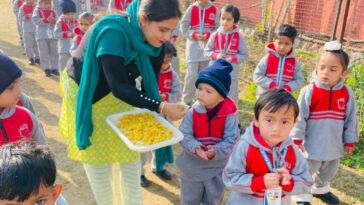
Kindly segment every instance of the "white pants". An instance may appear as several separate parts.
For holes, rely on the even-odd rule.
[[[113,186],[113,180],[112,165],[100,166],[96,166],[88,164],[84,164],[84,168],[91,186],[97,205],[116,205],[115,194],[115,189]],[[136,161],[138,162],[120,164],[121,175],[121,179],[120,184],[121,188],[122,204],[125,205],[139,205],[143,204],[142,200],[142,196],[140,186],[140,161]]]
[[[192,104],[196,96],[196,91],[195,84],[197,77],[198,72],[200,71],[209,65],[209,61],[203,61],[201,62],[192,62],[186,63],[187,71],[187,73],[184,80],[183,94],[182,99],[184,103],[188,104]]]

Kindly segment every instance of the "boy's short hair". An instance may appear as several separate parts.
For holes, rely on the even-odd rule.
[[[37,145],[28,140],[23,140],[18,143],[10,143],[0,147],[0,200],[11,200],[24,201],[34,194],[37,194],[41,185],[49,187],[54,185],[56,177],[56,165],[49,146],[45,145]]]
[[[80,14],[78,18],[81,19],[86,20],[92,22],[94,17],[95,16],[91,13],[87,12],[84,12]]]
[[[234,23],[238,23],[240,19],[240,12],[238,8],[231,4],[228,4],[226,5],[222,8],[221,13],[226,12],[231,13],[233,17],[234,21]]]
[[[272,113],[276,112],[277,110],[286,105],[288,105],[288,109],[292,107],[294,107],[293,108],[295,112],[295,119],[298,117],[299,113],[299,107],[297,102],[295,98],[288,92],[281,88],[277,88],[279,89],[275,89],[269,90],[263,93],[258,99],[254,107],[254,114],[256,119],[258,120],[259,118],[260,113],[263,109],[268,111]]]
[[[297,31],[295,27],[288,24],[283,24],[281,25],[280,25],[276,33],[276,37],[279,36],[285,36],[289,38],[292,42],[293,44],[294,42],[294,41],[297,36]]]
[[[170,41],[166,41],[164,45],[164,49],[165,55],[170,55],[174,57],[177,56],[177,51],[175,47]]]

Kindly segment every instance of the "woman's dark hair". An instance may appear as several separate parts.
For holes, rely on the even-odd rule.
[[[335,50],[331,51],[325,50],[325,51],[330,53],[336,56],[340,59],[340,62],[344,69],[345,70],[347,70],[349,65],[349,56],[344,50],[340,49],[339,50]]]
[[[288,105],[288,111],[292,106],[295,112],[295,120],[298,116],[299,112],[299,107],[297,102],[295,98],[288,92],[283,89],[279,88],[281,89],[275,89],[269,90],[265,92],[260,96],[256,102],[254,109],[254,114],[256,119],[258,120],[259,118],[260,113],[263,109],[270,112],[270,113],[274,113],[278,110],[284,106]]]
[[[170,55],[174,57],[177,56],[177,51],[175,47],[170,41],[166,41],[164,45],[165,56],[166,55]]]
[[[56,165],[49,147],[46,145],[36,145],[29,141],[22,141],[19,143],[10,143],[0,147],[0,200],[12,200],[17,199],[18,202],[24,201],[34,194],[37,194],[41,184],[47,187],[51,187],[54,185],[56,177]]]
[[[297,36],[297,31],[295,27],[287,24],[284,24],[280,25],[277,32],[276,33],[276,37],[279,36],[284,36],[288,37],[291,41],[293,44],[294,42],[294,41]]]
[[[154,21],[158,22],[166,20],[177,17],[179,18],[181,17],[181,13],[179,4],[178,0],[141,0],[140,4],[139,13],[146,15],[149,21]]]
[[[234,19],[234,23],[238,23],[240,19],[240,12],[238,8],[231,4],[228,4],[226,5],[222,8],[221,13],[227,12],[232,14],[232,15]]]

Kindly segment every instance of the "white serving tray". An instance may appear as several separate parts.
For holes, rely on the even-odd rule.
[[[165,119],[156,113],[146,109],[138,109],[138,108],[133,110],[121,113],[110,115],[105,119],[108,124],[117,134],[131,150],[133,150],[137,152],[146,152],[154,150],[160,148],[175,144],[182,140],[183,138],[183,134],[173,125]],[[149,145],[137,145],[132,143],[127,136],[125,136],[121,129],[117,126],[118,121],[119,123],[120,118],[124,116],[124,115],[133,114],[140,114],[143,113],[150,113],[154,115],[157,121],[161,123],[166,126],[166,128],[173,132],[173,136],[169,139],[155,144]],[[149,136],[152,137],[154,136]]]

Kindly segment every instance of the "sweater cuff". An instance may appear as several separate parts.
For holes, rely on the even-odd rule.
[[[292,90],[290,86],[288,85],[284,85],[283,88],[285,90],[288,92],[291,92]]]
[[[50,22],[46,19],[43,19],[43,22],[47,24],[48,23]]]
[[[68,38],[68,32],[62,32],[62,37],[64,38]]]
[[[218,53],[219,52],[213,52],[211,55],[211,59],[214,60],[216,60]]]
[[[197,40],[199,34],[197,32],[193,32],[192,37],[194,40]]]
[[[298,146],[303,144],[303,140],[299,139],[294,139],[293,141],[295,145],[299,145]]]
[[[283,190],[286,192],[291,192],[292,191],[294,186],[294,182],[292,178],[290,181],[291,183],[288,185],[281,185]]]
[[[269,86],[269,89],[273,89],[278,87],[276,83],[273,81],[272,81]]]
[[[231,63],[236,63],[238,59],[235,55],[233,56],[231,56]]]
[[[345,143],[345,147],[354,148],[355,147],[355,143]]]
[[[206,35],[206,39],[209,39],[211,33],[209,32],[205,32],[204,34]]]
[[[259,177],[254,177],[252,178],[251,189],[254,192],[256,192],[266,189],[264,181],[264,176],[257,176]]]

